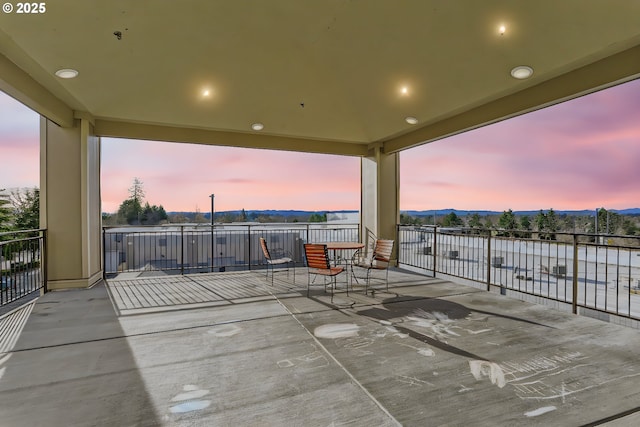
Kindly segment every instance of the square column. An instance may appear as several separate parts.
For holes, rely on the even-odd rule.
[[[40,226],[47,229],[46,258],[49,290],[91,287],[102,279],[101,207],[100,188],[100,138],[93,135],[92,126],[87,119],[75,119],[73,127],[61,127],[41,116],[40,179]]]
[[[396,240],[396,227],[399,221],[399,156],[397,153],[383,154],[381,145],[376,145],[369,151],[369,155],[361,159],[361,235],[364,239],[368,230],[375,234],[378,238]]]

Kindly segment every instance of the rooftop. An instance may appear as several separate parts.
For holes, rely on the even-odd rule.
[[[366,296],[357,287],[347,295],[342,288],[332,299],[316,285],[306,297],[306,269],[298,268],[295,285],[291,276],[276,272],[274,287],[261,271],[154,277],[120,277],[88,290],[51,292],[0,321],[0,326],[22,333],[2,336],[0,360],[0,398],[3,403],[0,424],[16,426],[53,425],[364,425],[473,425],[477,426],[598,425],[638,425],[639,331],[521,301],[443,280],[398,270],[390,272],[390,290]]]

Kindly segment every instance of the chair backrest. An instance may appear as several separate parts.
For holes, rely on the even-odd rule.
[[[269,251],[266,241],[263,237],[260,237],[260,244],[265,257],[267,260],[271,260],[270,252]]]
[[[376,261],[380,261],[384,262],[389,263],[391,258],[392,252],[393,250],[394,240],[377,239],[375,245],[373,255],[373,259]]]
[[[364,243],[365,243],[364,252],[369,258],[373,253],[375,245],[375,242],[378,240],[376,235],[367,227],[365,227],[366,235]]]
[[[323,244],[304,244],[305,254],[307,262],[307,266],[310,268],[321,269],[330,269],[330,264],[328,255],[327,246]]]

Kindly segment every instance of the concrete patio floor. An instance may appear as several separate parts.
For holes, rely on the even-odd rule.
[[[398,271],[390,273],[390,291],[366,296],[360,291],[336,293],[333,300],[317,285],[306,298],[307,269],[298,269],[295,285],[284,273],[277,274],[273,287],[260,272],[219,273],[185,276],[122,278],[91,289],[48,293],[28,306],[0,320],[0,426],[269,426],[273,425],[328,426],[531,426],[640,425],[640,331],[573,315],[439,279]],[[177,290],[187,297],[178,301]]]

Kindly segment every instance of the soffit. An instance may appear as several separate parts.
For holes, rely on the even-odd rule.
[[[594,1],[576,0],[475,1],[383,0],[301,2],[297,0],[275,0],[255,2],[202,0],[184,1],[117,1],[60,0],[46,3],[47,11],[39,15],[0,14],[0,52],[36,83],[72,109],[109,123],[117,137],[117,123],[155,125],[215,132],[255,135],[249,126],[256,121],[266,125],[260,135],[292,138],[296,143],[327,141],[366,145],[380,141],[398,141],[395,150],[422,142],[426,130],[457,116],[507,98],[530,97],[536,87],[640,45],[640,3],[623,0]],[[532,65],[534,77],[520,82],[508,74],[515,65]],[[53,75],[60,68],[76,68],[81,74],[73,80],[61,80]],[[547,84],[545,99],[565,99],[568,94]],[[504,115],[516,114],[522,103],[514,102]],[[403,120],[410,115],[420,121],[412,127]],[[621,78],[640,71],[634,63]],[[504,36],[497,31],[500,24],[507,26]],[[200,93],[205,87],[211,91],[209,98]],[[409,92],[404,96],[399,90],[405,85]],[[120,41],[113,32],[122,32]]]

